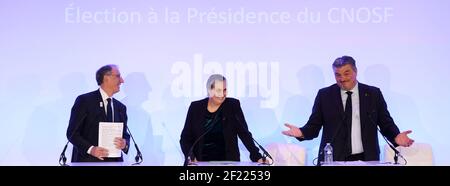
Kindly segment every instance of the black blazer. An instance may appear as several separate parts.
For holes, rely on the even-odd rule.
[[[349,139],[351,127],[344,124],[344,112],[339,85],[335,84],[334,85],[321,89],[316,96],[311,116],[306,124],[300,128],[305,138],[296,138],[299,140],[309,140],[317,137],[323,126],[323,132],[320,145],[319,156],[319,160],[323,160],[322,150],[327,143],[331,141],[333,149],[334,160],[342,161],[351,154],[351,143]],[[379,160],[379,155],[380,151],[379,147],[377,131],[377,124],[383,135],[396,146],[394,138],[400,133],[398,128],[395,124],[387,109],[387,105],[379,88],[359,83],[360,118],[361,126],[361,134],[364,152],[364,161],[370,161]]]
[[[226,153],[225,157],[227,161],[240,161],[240,156],[238,144],[238,136],[250,153],[250,159],[255,162],[262,157],[253,141],[252,134],[250,133],[241,108],[239,100],[232,98],[226,98],[221,107],[223,114],[223,131],[225,143],[225,151]],[[208,101],[209,97],[204,99],[192,102],[189,108],[183,130],[181,134],[180,144],[185,157],[187,155],[194,142],[205,132],[204,125]],[[193,154],[198,161],[202,161],[202,153],[203,139],[200,139],[194,148]]]
[[[100,91],[97,90],[92,92],[81,95],[77,97],[71,111],[71,114],[69,124],[67,131],[67,138],[74,146],[72,154],[72,162],[89,162],[102,161],[86,153],[90,146],[98,146],[98,140],[99,122],[106,121],[106,114],[104,108],[99,106],[102,99]],[[126,129],[127,121],[126,106],[114,98],[114,104],[115,122],[124,122],[123,134],[123,138],[127,140],[127,145],[129,142],[129,135]],[[123,161],[122,157],[118,158],[105,158],[105,161]],[[126,154],[128,151],[129,144],[127,148],[123,150]]]

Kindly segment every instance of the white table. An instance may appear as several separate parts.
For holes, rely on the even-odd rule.
[[[334,161],[334,162],[330,164],[325,164],[323,163],[320,165],[325,166],[401,166],[398,164],[394,164],[390,162],[371,161]]]
[[[133,166],[131,165],[135,162],[71,162],[67,164],[70,166]]]
[[[255,162],[248,162],[230,161],[210,161],[206,162],[196,162],[189,165],[190,166],[268,166],[267,164],[263,164]]]

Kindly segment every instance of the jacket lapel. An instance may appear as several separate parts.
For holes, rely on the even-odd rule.
[[[206,111],[208,106],[208,98],[206,98],[201,101],[201,107],[198,112],[201,113],[197,116],[201,117],[196,120],[200,122],[197,126],[201,127],[200,128],[200,134],[203,134],[205,131],[204,127],[204,123],[202,122],[206,121],[204,119],[206,115]]]
[[[100,122],[101,121],[106,121],[106,119],[105,106],[106,106],[103,102],[99,88],[96,92],[96,107],[99,114],[100,112],[101,118]]]
[[[344,125],[342,126],[337,126],[337,128],[341,127],[343,128],[338,130],[344,130],[346,131],[342,134],[346,134],[342,137],[345,137],[348,144],[345,145],[346,148],[350,148],[351,146],[351,142],[350,138],[351,134],[351,125],[347,125],[345,122],[345,114],[343,102],[341,94],[341,90],[339,86],[336,83],[333,90],[334,101],[335,99],[336,101],[335,105],[336,104],[338,112],[340,116],[340,120],[339,125]]]
[[[335,102],[335,107],[336,107],[341,120],[342,122],[344,118],[344,112],[342,99],[340,90],[339,85],[338,87],[336,83],[333,87],[332,92],[333,99]]]
[[[364,131],[365,127],[365,122],[367,119],[368,108],[370,99],[370,95],[368,91],[366,86],[363,84],[359,83],[359,92],[360,110],[360,116],[361,132]],[[364,135],[361,136],[364,137]]]
[[[114,108],[114,114],[113,119],[114,117],[114,122],[122,122],[124,121],[124,117],[123,119],[122,114],[119,107],[118,100],[117,101],[114,97],[113,99],[113,103],[114,107],[113,110]]]

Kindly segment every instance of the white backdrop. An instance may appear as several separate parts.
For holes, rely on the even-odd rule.
[[[413,129],[411,137],[418,141],[432,144],[437,165],[450,165],[450,145],[448,141],[450,93],[448,69],[450,69],[450,32],[448,1],[400,0],[362,1],[357,0],[327,1],[275,1],[184,1],[104,0],[43,1],[0,0],[0,129],[2,136],[0,143],[0,165],[56,165],[59,154],[66,141],[65,135],[71,107],[77,95],[97,89],[94,72],[104,64],[118,64],[125,82],[116,98],[123,101],[128,107],[129,125],[144,154],[146,165],[180,165],[182,161],[179,139],[189,103],[205,96],[205,80],[212,73],[224,73],[228,79],[230,96],[240,98],[249,127],[255,138],[263,144],[274,142],[287,142],[300,144],[308,148],[308,165],[316,155],[319,138],[302,143],[282,136],[283,123],[288,122],[301,126],[307,121],[318,89],[335,83],[331,65],[334,59],[343,55],[352,55],[357,61],[359,82],[381,87],[393,117],[401,130]],[[244,147],[241,151],[242,160],[248,161],[248,153]],[[135,151],[128,158],[133,159]]]

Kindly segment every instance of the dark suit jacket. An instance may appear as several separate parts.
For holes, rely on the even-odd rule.
[[[239,100],[232,98],[226,98],[221,107],[223,114],[223,131],[225,143],[225,150],[226,154],[225,157],[227,161],[240,161],[240,155],[238,145],[238,136],[250,153],[250,159],[255,162],[262,157],[253,141],[252,134],[250,133],[241,108]],[[192,102],[189,108],[183,130],[181,134],[180,144],[185,157],[194,143],[205,131],[204,126],[208,101],[209,97],[201,100]],[[202,161],[202,153],[203,139],[200,139],[194,148],[194,156],[198,161]]]
[[[102,161],[86,153],[90,146],[98,146],[98,140],[99,122],[103,122],[106,121],[106,115],[104,107],[100,107],[100,103],[102,99],[100,91],[97,90],[92,92],[81,95],[77,97],[71,111],[71,114],[67,134],[68,139],[74,146],[72,154],[72,162],[89,162]],[[126,106],[114,98],[114,103],[115,122],[124,122],[123,134],[123,138],[127,140],[127,144],[129,144],[129,135],[126,130],[127,121]],[[122,157],[118,158],[105,158],[105,161],[123,161]],[[129,145],[127,145],[127,149],[122,150],[127,153]]]
[[[342,161],[351,154],[351,145],[350,136],[351,126],[344,125],[344,109],[339,86],[336,84],[319,90],[315,100],[311,115],[307,123],[301,128],[304,138],[297,138],[300,140],[309,140],[317,137],[323,126],[323,132],[320,145],[319,156],[319,160],[323,160],[322,150],[327,143],[331,141],[333,149],[334,160]],[[399,129],[395,124],[387,109],[387,105],[379,88],[359,83],[360,118],[361,126],[361,134],[364,153],[364,157],[366,161],[379,160],[379,155],[380,151],[379,147],[377,131],[377,124],[382,133],[391,142],[396,145],[394,138],[399,134]]]

